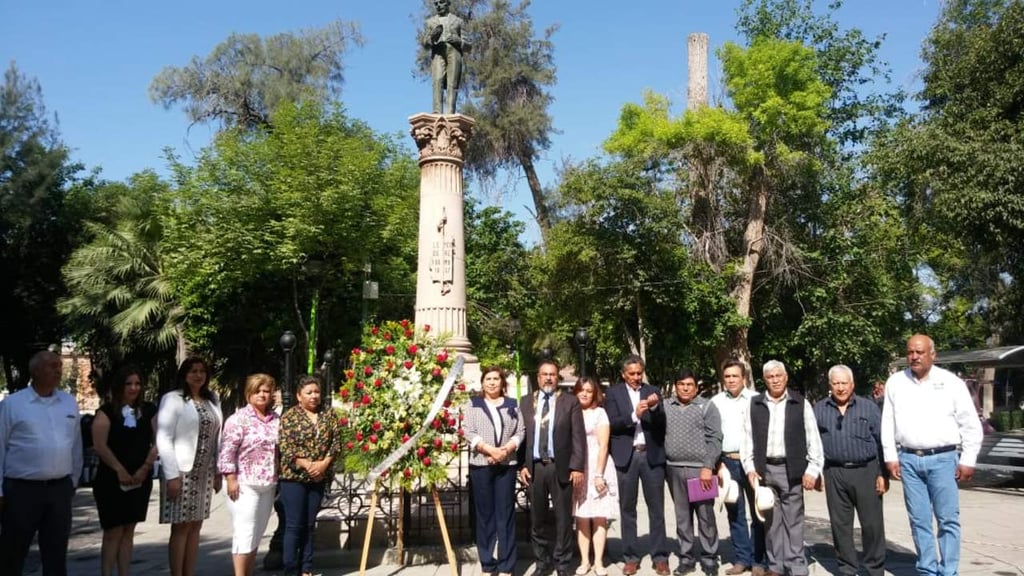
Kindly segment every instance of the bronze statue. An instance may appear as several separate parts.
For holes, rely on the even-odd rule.
[[[450,0],[435,0],[436,15],[429,17],[426,22],[423,45],[431,51],[431,68],[433,88],[433,114],[454,114],[457,95],[461,81],[463,52],[469,50],[470,44],[462,38],[464,22],[458,15],[450,13]]]

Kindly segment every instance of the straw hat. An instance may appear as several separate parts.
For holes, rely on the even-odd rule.
[[[738,500],[740,493],[740,488],[738,482],[732,479],[728,469],[723,465],[718,472],[720,488],[716,500],[717,507],[720,512],[723,509],[725,504],[735,504]]]
[[[773,490],[767,486],[758,485],[755,489],[755,508],[758,519],[762,522],[765,522],[765,515],[773,510],[775,502],[775,495]]]

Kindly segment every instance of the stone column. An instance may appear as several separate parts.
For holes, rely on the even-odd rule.
[[[449,335],[448,347],[467,359],[466,373],[479,372],[478,360],[471,352],[471,344],[467,336],[464,232],[463,157],[475,123],[472,118],[459,114],[444,115],[422,113],[410,117],[411,133],[419,150],[419,164],[421,169],[417,280],[415,323],[418,327],[429,325],[432,333]]]

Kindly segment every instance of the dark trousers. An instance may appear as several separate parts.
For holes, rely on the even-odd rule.
[[[707,573],[717,573],[718,532],[714,510],[714,499],[690,503],[688,494],[687,479],[699,478],[701,468],[689,467],[667,466],[666,473],[669,490],[673,499],[676,522],[676,532],[679,543],[679,559],[680,566],[694,567],[698,561]],[[693,516],[696,516],[699,541],[699,546],[695,549]]]
[[[516,477],[515,468],[504,464],[499,465],[471,467],[469,473],[476,514],[476,542],[482,573],[512,573],[516,564],[517,554],[515,524],[515,485]]]
[[[531,533],[537,565],[545,572],[553,568],[559,571],[570,571],[573,563],[573,547],[575,533],[573,529],[573,488],[571,483],[558,481],[555,463],[545,464],[537,461],[534,466],[534,471],[530,489],[531,511]],[[553,508],[547,507],[549,496]]]
[[[280,484],[280,497],[285,515],[285,529],[283,543],[284,573],[288,575],[312,572],[313,550],[313,540],[316,517],[322,501],[326,483],[306,483],[282,480]],[[301,551],[301,558],[296,557]]]
[[[748,566],[766,566],[765,536],[764,525],[757,517],[754,511],[754,501],[752,488],[739,460],[725,458],[723,461],[732,478],[737,481],[741,489],[737,502],[726,506],[730,529],[730,537],[734,552],[733,563]],[[748,527],[747,518],[748,511],[751,519]]]
[[[639,562],[642,556],[637,545],[637,516],[638,490],[642,486],[648,513],[649,531],[648,549],[653,561],[668,561],[668,550],[664,514],[665,465],[650,466],[645,452],[634,452],[628,466],[624,468],[616,468],[620,494],[620,511],[622,519],[622,537],[624,548],[623,558],[625,562]]]
[[[24,563],[33,539],[38,531],[38,542],[44,576],[63,576],[67,574],[66,558],[71,525],[74,488],[70,477],[47,481],[33,481],[8,478],[3,481],[3,508],[0,517],[0,575],[22,575],[24,568]]]
[[[824,472],[826,499],[831,524],[833,540],[838,560],[839,574],[844,575],[857,575],[859,564],[854,542],[853,524],[855,511],[860,520],[864,551],[863,563],[870,576],[881,576],[884,572],[886,545],[884,528],[882,496],[876,493],[877,463],[872,462],[868,466],[850,469],[838,467],[827,467]]]

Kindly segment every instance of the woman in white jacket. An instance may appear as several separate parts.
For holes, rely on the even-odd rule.
[[[161,398],[157,420],[157,446],[161,461],[160,522],[172,524],[169,545],[169,561],[171,576],[194,576],[199,544],[199,534],[204,520],[209,517],[213,491],[220,491],[222,479],[216,468],[222,414],[216,396],[209,388],[209,367],[203,358],[191,357],[183,362],[176,375],[176,387]]]

